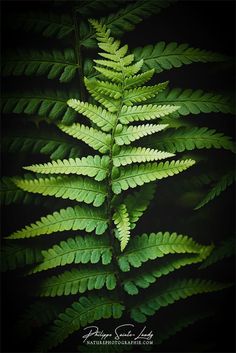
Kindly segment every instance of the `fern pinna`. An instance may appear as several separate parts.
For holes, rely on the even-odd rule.
[[[52,349],[81,327],[103,318],[120,318],[125,310],[129,312],[132,319],[138,322],[145,322],[148,316],[153,315],[162,307],[189,296],[201,293],[214,291],[227,287],[227,285],[200,279],[187,279],[174,281],[166,286],[156,287],[151,296],[127,306],[127,295],[138,295],[162,277],[183,266],[203,261],[210,253],[213,247],[198,244],[189,237],[175,233],[161,232],[133,236],[133,230],[154,195],[154,181],[180,173],[194,165],[195,161],[191,159],[174,160],[174,154],[147,147],[140,147],[132,143],[147,135],[156,134],[169,126],[156,120],[179,110],[179,106],[168,104],[145,104],[147,100],[155,97],[166,87],[167,83],[161,83],[150,86],[145,85],[152,77],[154,70],[148,70],[140,73],[143,63],[142,59],[135,62],[133,54],[128,54],[128,46],[113,38],[106,26],[94,20],[89,20],[96,32],[101,59],[95,60],[95,69],[103,75],[99,78],[85,79],[85,84],[90,94],[99,104],[85,102],[72,98],[67,102],[70,107],[90,121],[93,127],[78,122],[69,126],[58,124],[58,128],[67,134],[87,144],[95,150],[95,154],[78,158],[65,159],[24,167],[29,171],[39,174],[35,177],[12,180],[16,186],[27,192],[82,202],[74,207],[65,208],[43,217],[39,220],[11,234],[8,238],[16,240],[46,235],[58,232],[81,231],[80,235],[61,241],[50,248],[41,251],[41,255],[19,246],[9,246],[5,260],[7,265],[14,268],[10,254],[15,253],[17,263],[22,261],[26,264],[37,263],[30,271],[31,275],[61,266],[62,272],[42,280],[35,294],[41,297],[49,297],[75,295],[75,301],[61,312],[40,343],[41,350]],[[150,260],[157,262],[157,268],[142,270],[142,264]],[[163,262],[162,258],[169,254],[177,255],[167,262]],[[63,266],[74,263],[73,269],[63,271]],[[106,294],[100,295],[95,293],[102,288],[106,289]],[[127,196],[125,190],[139,188]]]
[[[4,271],[23,267],[25,277],[36,283],[32,295],[40,298],[33,302],[18,323],[20,333],[27,337],[34,331],[31,322],[37,317],[35,328],[46,327],[35,349],[42,351],[56,350],[63,341],[68,342],[70,336],[91,323],[105,319],[145,322],[152,316],[157,317],[160,309],[194,295],[216,291],[229,287],[229,283],[220,283],[206,279],[175,277],[173,272],[197,263],[204,268],[217,261],[232,254],[232,243],[214,249],[212,244],[202,245],[188,236],[167,230],[137,234],[136,225],[151,203],[160,180],[184,172],[195,164],[194,157],[175,159],[175,153],[206,148],[221,148],[235,153],[235,146],[230,138],[212,129],[195,127],[180,118],[192,114],[215,112],[233,113],[228,97],[197,91],[168,88],[168,82],[155,82],[154,74],[169,69],[194,62],[219,62],[225,60],[225,56],[181,44],[160,42],[156,45],[139,48],[130,53],[127,45],[123,45],[111,34],[120,35],[129,30],[150,12],[156,12],[168,5],[168,1],[144,1],[140,0],[99,21],[95,20],[80,23],[80,47],[91,48],[99,47],[99,56],[92,65],[90,60],[86,60],[83,68],[80,62],[80,48],[49,52],[34,50],[29,52],[21,50],[11,53],[10,59],[3,63],[3,75],[46,75],[50,79],[58,78],[62,83],[68,82],[80,71],[80,86],[84,85],[90,97],[85,101],[85,91],[78,92],[65,90],[3,94],[3,112],[28,115],[55,125],[57,130],[48,124],[46,131],[27,128],[20,135],[17,130],[5,138],[2,145],[12,152],[21,151],[39,152],[50,156],[51,161],[23,167],[27,173],[22,177],[5,177],[2,181],[3,202],[7,204],[18,202],[40,205],[51,210],[38,219],[6,237],[7,244],[3,247],[2,266]],[[40,21],[33,14],[23,17],[26,30],[40,31],[47,37],[65,38],[74,31],[78,40],[78,29],[69,16],[46,15],[38,14]],[[158,327],[158,337],[154,337],[154,343],[158,344],[171,335],[199,319],[206,317],[208,313],[193,315],[177,321],[167,332]],[[196,208],[200,208],[216,196],[233,182],[233,174],[230,170],[223,179],[223,185],[216,182],[216,186]],[[100,0],[84,3],[76,10],[82,15],[108,3]],[[96,347],[96,352],[129,350],[133,347]],[[91,351],[94,347],[78,346],[80,352]],[[43,241],[45,235],[50,235],[48,242]],[[88,76],[83,79],[83,72]]]

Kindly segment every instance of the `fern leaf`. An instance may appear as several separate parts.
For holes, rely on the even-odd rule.
[[[144,234],[135,238],[131,239],[126,250],[124,254],[120,256],[118,261],[121,270],[125,272],[129,271],[131,266],[138,268],[145,262],[149,260],[155,260],[156,258],[160,258],[168,254],[182,254],[189,253],[198,254],[207,248],[195,242],[192,238],[174,233],[165,232],[165,233],[160,232],[158,233],[151,233],[150,235]]]
[[[70,238],[57,244],[50,248],[42,251],[43,259],[41,263],[34,267],[30,273],[35,273],[58,267],[59,266],[64,266],[68,264],[80,264],[78,263],[85,264],[90,263],[95,264],[101,261],[104,266],[110,263],[112,258],[112,253],[110,244],[108,238],[104,237],[101,238],[92,236],[86,235],[86,237],[77,236],[73,238]]]
[[[152,284],[156,282],[156,280],[163,276],[167,275],[175,270],[185,266],[195,264],[203,261],[208,256],[212,249],[212,246],[207,246],[202,248],[202,252],[198,255],[184,255],[180,257],[172,259],[170,258],[168,262],[167,261],[163,262],[158,261],[158,266],[156,269],[142,273],[137,274],[130,279],[124,281],[124,288],[127,293],[131,295],[139,294],[139,288],[148,288]]]
[[[39,33],[46,37],[55,37],[59,39],[63,38],[67,36],[74,30],[72,18],[69,16],[64,14],[60,14],[37,12],[27,12],[29,13],[23,12],[25,13],[18,13],[12,16],[11,27],[17,29],[22,28],[28,32],[32,32]]]
[[[208,293],[221,290],[229,287],[229,284],[215,282],[206,280],[194,279],[186,279],[182,280],[173,281],[167,288],[162,289],[155,297],[146,301],[140,305],[134,307],[131,311],[131,318],[138,322],[145,322],[147,318],[146,316],[154,315],[159,309],[168,305],[173,304],[176,300],[184,299],[193,295],[204,293]]]
[[[68,82],[75,76],[77,69],[75,54],[72,49],[66,49],[63,51],[53,50],[49,52],[43,51],[28,51],[17,50],[16,52],[8,53],[6,54],[6,58],[3,62],[2,69],[3,76],[8,76],[12,75],[17,76],[23,75],[30,76],[34,75],[38,76],[43,75],[47,75],[47,79],[52,79],[59,78],[60,82]]]
[[[143,121],[152,120],[161,117],[163,117],[172,113],[179,109],[179,107],[178,106],[164,105],[152,105],[150,104],[148,105],[132,106],[132,107],[124,105],[121,110],[120,118],[119,119],[122,124],[129,124],[130,122],[137,121]]]
[[[116,144],[113,149],[113,163],[116,167],[123,166],[133,163],[149,162],[152,161],[159,160],[167,158],[172,157],[175,155],[170,153],[156,150],[148,148],[136,147],[121,147],[119,148]]]
[[[118,300],[93,295],[88,296],[79,298],[79,301],[75,302],[62,313],[58,316],[57,320],[55,320],[48,333],[44,338],[40,348],[40,350],[47,351],[65,340],[69,335],[90,323],[102,319],[112,318],[117,319],[121,317],[124,307]]]
[[[113,216],[113,219],[118,231],[118,237],[121,244],[121,251],[123,251],[127,245],[130,237],[130,224],[129,217],[126,206],[125,204],[121,204],[116,210],[116,211]]]
[[[78,112],[82,114],[88,118],[99,127],[106,132],[111,130],[114,126],[115,116],[109,112],[106,111],[101,108],[91,104],[74,99],[70,99],[67,103],[69,106]]]
[[[19,114],[23,113],[31,115],[38,115],[45,118],[45,116],[52,120],[61,120],[62,123],[69,124],[75,121],[76,113],[72,108],[68,107],[66,103],[70,94],[63,91],[48,92],[50,91],[44,93],[31,93],[4,95],[2,98],[2,109],[3,113],[14,113]]]
[[[95,230],[96,234],[103,234],[107,228],[107,221],[102,210],[96,208],[92,208],[75,206],[74,208],[70,207],[67,208],[46,216],[24,228],[11,234],[7,239],[17,239],[34,237],[42,235],[65,231],[66,230],[84,230],[87,232],[91,232]]]
[[[90,94],[94,99],[100,103],[107,109],[110,114],[113,113],[117,112],[119,107],[119,102],[113,98],[110,97],[98,91],[98,88],[94,85],[94,81],[85,78],[84,83],[85,81],[85,85]],[[112,119],[113,123],[114,121],[114,116]],[[109,123],[108,128],[110,124],[111,123]]]
[[[180,161],[162,162],[158,164],[154,163],[142,164],[138,166],[130,166],[125,168],[121,168],[118,170],[114,170],[114,175],[117,171],[118,176],[115,175],[112,184],[112,189],[115,194],[119,194],[122,190],[126,190],[130,187],[132,188],[143,185],[145,183],[175,175],[185,170],[195,164],[195,161],[191,160],[184,160]]]
[[[103,94],[112,98],[116,99],[116,100],[120,98],[122,94],[122,89],[120,84],[117,84],[106,81],[94,80],[96,79],[91,79],[89,84],[90,88],[90,89],[94,87],[98,93]]]
[[[155,142],[150,141],[151,145],[152,146],[162,150],[174,153],[177,152],[182,152],[186,150],[200,149],[205,148],[223,148],[230,151],[235,152],[235,146],[231,138],[215,131],[215,130],[204,127],[199,128],[195,127],[193,128],[183,128],[168,130],[164,134],[159,136],[158,141],[156,138]]]
[[[116,128],[115,135],[115,142],[119,145],[127,145],[136,140],[148,135],[154,134],[155,133],[161,131],[167,127],[169,125],[161,124],[148,124],[136,126],[129,126],[127,127],[120,124],[118,124]]]
[[[154,196],[155,189],[155,185],[151,184],[147,184],[143,186],[140,190],[129,195],[124,199],[124,203],[126,206],[129,217],[130,225],[131,229],[134,229],[138,220],[143,214],[145,212]]]
[[[99,183],[87,178],[66,176],[60,177],[43,178],[28,180],[15,178],[14,182],[17,186],[25,191],[34,193],[38,193],[45,196],[54,196],[60,198],[74,200],[81,202],[84,202],[88,204],[93,204],[93,206],[98,207],[104,203],[106,195],[106,190],[105,185]]]
[[[24,167],[24,169],[43,174],[72,174],[85,175],[96,178],[94,179],[100,181],[106,178],[108,168],[109,158],[108,156],[101,157],[97,155],[93,156],[89,156],[80,158],[73,159],[53,161],[49,163],[35,165]]]
[[[73,269],[69,271],[66,271],[61,274],[57,276],[50,277],[42,281],[39,287],[38,294],[43,297],[51,297],[81,293],[88,291],[105,287],[109,290],[113,290],[116,286],[116,278],[113,270],[106,268],[101,268],[97,267],[89,268],[84,269]]]
[[[113,70],[108,69],[103,67],[95,66],[94,68],[106,78],[113,82],[115,82],[119,84],[122,83],[122,73],[113,71]],[[90,83],[92,88],[93,85],[94,87],[94,82],[97,82],[91,79],[85,79],[88,80]],[[88,76],[90,75],[85,75]]]
[[[91,128],[82,124],[74,124],[70,126],[66,126],[59,124],[58,126],[62,131],[75,138],[81,140],[94,149],[97,150],[102,153],[106,153],[110,148],[111,136],[93,128]]]
[[[159,94],[159,92],[165,90],[168,84],[168,81],[152,86],[144,86],[127,90],[124,95],[124,105],[125,105],[129,106],[134,104],[132,103],[139,103],[147,100],[154,97]]]
[[[220,245],[215,247],[209,257],[201,264],[200,269],[202,269],[206,268],[215,263],[221,260],[229,257],[235,254],[235,240],[233,237],[223,241]]]
[[[212,188],[207,194],[202,201],[198,203],[198,204],[195,208],[196,211],[208,203],[216,197],[220,195],[225,189],[233,183],[236,178],[235,173],[230,172],[222,177]]]
[[[194,114],[198,114],[201,112],[205,113],[216,112],[229,113],[234,114],[234,107],[229,97],[224,96],[219,94],[207,93],[200,90],[195,91],[188,89],[184,90],[177,88],[170,90],[166,90],[158,95],[153,99],[151,103],[158,104],[174,104],[180,106],[177,114],[183,115]]]
[[[125,77],[124,83],[126,91],[128,89],[135,88],[141,86],[152,78],[153,75],[155,70],[153,69],[152,69],[143,73],[126,78]]]
[[[133,52],[136,60],[144,59],[143,71],[146,71],[147,69],[154,68],[156,73],[159,73],[165,70],[169,70],[173,68],[178,68],[183,65],[187,65],[196,62],[222,62],[228,59],[225,55],[195,48],[191,47],[187,44],[178,44],[174,42],[170,43],[166,43],[162,41],[154,45],[148,45],[142,48],[136,48]]]
[[[44,302],[41,300],[37,301],[30,305],[17,323],[17,332],[20,332],[21,337],[26,338],[31,335],[32,330],[43,326],[48,324],[56,318],[64,308],[62,304],[56,303]]]
[[[2,205],[3,204],[9,205],[13,203],[21,203],[25,204],[32,203],[33,201],[33,197],[27,193],[19,189],[15,184],[12,177],[3,177],[1,180],[0,197]]]
[[[102,21],[107,27],[111,29],[111,32],[117,36],[121,36],[124,32],[133,30],[136,24],[140,23],[143,19],[148,17],[153,14],[160,12],[164,8],[168,7],[171,2],[170,0],[166,1],[156,1],[152,0],[147,3],[145,0],[139,0],[138,2],[132,3],[118,11],[116,14],[108,16],[107,18],[102,19]]]
[[[42,259],[41,250],[38,248],[32,248],[13,243],[14,244],[7,244],[6,246],[2,247],[1,254],[1,271],[14,270],[17,268],[22,267],[40,262]]]
[[[44,154],[49,155],[52,160],[64,158],[74,158],[80,156],[80,148],[76,142],[68,137],[59,133],[52,129],[45,129],[43,132],[39,129],[24,129],[24,131],[12,131],[7,135],[3,137],[2,144],[3,148],[9,152],[14,153],[24,152],[33,153],[40,153]]]

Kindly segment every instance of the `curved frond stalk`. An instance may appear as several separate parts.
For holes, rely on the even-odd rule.
[[[187,128],[171,129],[160,135],[159,134],[159,138],[154,141],[150,141],[151,146],[166,151],[174,153],[177,152],[182,152],[186,150],[190,150],[208,148],[206,149],[213,148],[221,149],[221,148],[235,152],[235,145],[231,138],[221,133],[215,132],[217,131],[213,129],[209,129],[205,127],[195,127],[191,128]]]
[[[166,90],[158,95],[158,96],[151,100],[151,103],[158,104],[172,104],[180,106],[176,114],[185,116],[189,114],[198,114],[202,112],[205,113],[218,112],[234,114],[234,105],[230,97],[223,96],[223,95],[205,92],[199,89],[199,90],[194,91],[191,89],[187,89],[183,90],[179,88],[176,88],[171,90]]]
[[[221,244],[215,247],[209,257],[205,259],[205,261],[201,264],[199,268],[202,269],[206,268],[217,262],[222,260],[223,259],[233,256],[235,253],[235,240],[233,237],[223,241]]]
[[[233,172],[231,172],[225,175],[218,181],[216,183],[212,188],[207,194],[202,201],[198,203],[198,205],[193,209],[197,210],[201,208],[218,196],[229,186],[235,181],[236,177],[235,173]]]
[[[121,204],[115,211],[113,218],[114,224],[116,225],[118,233],[118,238],[120,242],[121,250],[122,251],[124,250],[127,245],[129,241],[130,235],[130,226],[129,215],[127,211],[127,208],[125,204]]]
[[[23,267],[29,265],[35,264],[40,262],[43,258],[41,254],[41,249],[34,247],[27,247],[19,244],[13,243],[8,243],[8,244],[1,248],[1,271],[14,270],[20,267]]]
[[[24,132],[15,131],[9,132],[9,134],[3,137],[2,143],[3,149],[9,152],[14,153],[24,152],[31,153],[40,153],[44,154],[49,155],[52,160],[64,158],[75,158],[80,156],[81,150],[80,146],[74,141],[68,137],[60,134],[54,130],[43,131],[43,134],[40,129],[25,129]]]
[[[95,230],[95,234],[103,234],[107,228],[107,222],[106,217],[101,209],[94,208],[84,207],[75,206],[74,208],[70,207],[67,208],[46,216],[24,228],[11,234],[7,239],[17,239],[34,237],[42,235],[47,235],[52,233],[61,232],[67,230],[86,230],[87,232],[91,232]]]
[[[154,119],[166,116],[176,111],[181,107],[178,106],[172,105],[159,105],[147,104],[149,105],[131,106],[126,106],[124,105],[121,110],[120,118],[119,119],[122,124],[129,124],[130,122],[137,121],[141,121],[154,120]]]
[[[131,311],[131,318],[138,322],[145,322],[148,316],[152,315],[162,308],[174,303],[178,300],[187,298],[193,295],[213,292],[228,288],[231,284],[220,283],[206,280],[196,279],[186,279],[174,281],[168,286],[157,293],[157,295],[151,299],[147,300],[143,303],[134,307]]]
[[[93,267],[91,268],[81,269],[79,270],[75,268],[69,271],[66,271],[61,274],[57,276],[50,277],[42,281],[40,285],[38,290],[38,294],[42,297],[52,297],[66,295],[74,295],[78,293],[82,293],[96,289],[98,290],[104,287],[109,290],[113,290],[116,286],[116,279],[114,271],[108,268]]]
[[[103,236],[102,238],[86,235],[85,237],[77,236],[73,238],[70,238],[57,244],[50,248],[42,251],[42,259],[41,263],[34,267],[29,273],[35,273],[58,267],[59,266],[63,266],[71,264],[88,264],[86,263],[97,264],[100,260],[104,266],[110,263],[112,258],[112,250],[108,238]]]
[[[52,79],[59,78],[60,82],[69,82],[76,75],[77,67],[74,50],[72,49],[66,49],[63,51],[56,50],[48,51],[23,51],[19,49],[17,51],[10,53],[10,52],[5,55],[6,57],[3,61],[2,68],[2,72],[3,76],[18,76],[22,75],[31,76],[35,75],[37,76],[46,75],[48,79]]]
[[[75,110],[75,111],[80,113],[88,118],[99,127],[106,132],[111,130],[114,126],[115,115],[114,115],[107,111],[102,109],[101,107],[98,107],[94,105],[74,99],[69,99],[67,102],[68,105]]]
[[[34,193],[38,193],[44,196],[54,196],[60,198],[74,200],[81,202],[84,202],[88,204],[93,204],[93,206],[98,207],[104,203],[106,195],[106,190],[104,185],[95,181],[91,179],[87,179],[80,177],[66,176],[60,177],[43,178],[28,180],[15,178],[14,182],[17,186],[25,191]]]
[[[44,118],[46,117],[52,121],[59,120],[65,124],[70,124],[75,121],[76,116],[76,112],[72,108],[68,107],[66,103],[68,99],[71,95],[79,97],[75,92],[74,94],[63,91],[45,92],[44,93],[40,92],[19,93],[17,94],[3,95],[2,100],[2,113],[11,113],[20,114],[24,113],[28,115],[37,115]]]
[[[176,233],[172,233],[166,232],[164,233],[161,232],[157,233],[151,233],[150,235],[144,234],[131,239],[125,252],[119,258],[118,262],[121,270],[125,272],[129,271],[131,266],[136,268],[140,267],[142,263],[162,257],[168,254],[182,254],[189,253],[196,254],[205,253],[206,249],[210,247],[203,246],[197,243],[191,238],[185,235],[179,235]]]
[[[142,70],[155,69],[156,74],[157,73],[174,68],[179,68],[183,65],[187,65],[196,62],[223,62],[229,59],[227,56],[209,51],[191,47],[187,44],[179,44],[175,42],[170,43],[166,43],[162,41],[154,45],[148,45],[142,48],[143,47],[136,48],[133,52],[136,60],[144,59],[144,64]]]
[[[165,276],[172,272],[185,266],[195,264],[201,262],[208,257],[212,250],[213,246],[203,246],[199,254],[189,255],[183,255],[177,258],[171,258],[167,261],[164,257],[164,262],[158,261],[158,265],[156,269],[149,271],[142,272],[132,276],[131,278],[124,281],[123,285],[126,292],[131,295],[135,295],[139,293],[139,288],[148,288],[152,284],[156,282],[160,277]]]
[[[174,154],[148,148],[136,147],[119,147],[115,145],[113,149],[113,163],[116,167],[128,165],[133,163],[137,163],[155,161],[175,156],[174,155]]]
[[[115,142],[119,145],[129,145],[130,143],[143,137],[149,135],[159,132],[166,128],[169,125],[163,124],[149,124],[134,126],[129,126],[127,127],[120,124],[118,124],[116,128],[115,137]]]
[[[109,161],[109,157],[107,156],[100,157],[98,154],[94,156],[89,156],[80,158],[73,159],[71,158],[67,160],[66,159],[62,160],[53,161],[48,163],[24,167],[24,169],[32,171],[37,173],[44,174],[72,174],[83,175],[91,177],[95,177],[95,180],[100,181],[106,178],[107,173],[107,169]]]
[[[119,194],[122,190],[126,190],[129,188],[135,188],[136,186],[140,186],[146,183],[168,177],[179,173],[187,169],[195,164],[195,161],[191,160],[181,160],[183,161],[160,162],[159,164],[155,163],[142,164],[138,166],[131,166],[124,168],[114,169],[114,175],[112,185],[112,189],[115,194]]]
[[[18,13],[12,16],[11,26],[16,29],[23,29],[28,32],[32,32],[39,33],[46,37],[55,37],[59,39],[63,38],[67,36],[74,30],[72,18],[64,13],[63,15],[59,14],[38,12],[30,12],[26,13]]]
[[[118,300],[91,295],[89,296],[80,298],[79,301],[75,302],[62,313],[58,317],[54,322],[50,329],[48,333],[44,338],[40,346],[41,350],[46,351],[56,346],[60,343],[64,341],[69,335],[90,323],[102,319],[112,318],[117,319],[121,317],[124,307]]]

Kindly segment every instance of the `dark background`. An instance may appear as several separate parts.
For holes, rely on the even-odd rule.
[[[235,47],[235,1],[180,1],[139,24],[133,32],[127,33],[121,41],[129,44],[130,49],[160,41],[186,43],[194,47],[215,51],[234,57]],[[160,230],[176,231],[182,234],[189,234],[197,241],[207,244],[221,240],[225,237],[233,234],[235,225],[234,188],[230,187],[224,194],[201,210],[195,212],[180,202],[179,178],[177,175],[171,182],[177,193],[169,192],[169,180],[161,182],[155,201],[137,228],[136,233]],[[218,293],[194,297],[177,303],[161,310],[159,314],[148,320],[147,327],[157,332],[159,328],[172,320],[173,316],[193,310],[197,312],[202,309],[213,310],[215,315],[188,328],[155,349],[160,352],[234,352],[235,310],[234,289],[229,289]],[[234,73],[227,66],[220,64],[210,64],[197,63],[178,69],[173,69],[159,74],[157,78],[160,82],[169,79],[171,87],[202,89],[206,91],[232,92],[234,88]],[[38,334],[26,342],[20,342],[14,329],[16,319],[29,301],[22,290],[29,285],[17,277],[17,273],[2,277],[2,352],[31,351]],[[3,1],[1,5],[2,19],[2,51],[3,55],[7,48],[23,47],[40,48],[61,48],[64,42],[51,39],[46,40],[36,33],[15,32],[11,28],[11,13],[33,9],[35,11],[63,11],[63,4],[54,9],[53,2],[13,1]],[[4,236],[46,213],[38,206],[8,206],[2,210],[2,232]],[[234,135],[234,124],[232,116],[219,113],[212,113],[191,117],[201,126],[209,126],[232,136]],[[21,158],[15,155],[2,155],[2,175],[20,175],[22,164],[39,163],[47,160],[46,156],[25,156]],[[197,274],[201,278],[223,281],[233,281],[235,265],[233,259],[227,259]],[[2,91],[30,88],[37,82],[39,87],[55,88],[56,83],[45,78],[33,78],[22,77],[2,79]],[[230,165],[234,161],[227,153],[215,150],[209,153],[210,162],[220,171],[223,165]],[[7,133],[14,125],[24,129],[24,122],[13,116],[7,116],[2,122],[2,134]],[[172,278],[191,274],[196,277],[196,266],[176,272]],[[71,349],[79,342],[80,336],[72,336]],[[106,330],[111,325],[116,326],[117,322],[113,323],[104,321],[101,326]],[[68,351],[67,342],[55,351]],[[193,175],[196,171],[195,167],[185,174],[186,178]],[[71,85],[77,85],[74,80]],[[104,16],[107,9],[104,8]]]

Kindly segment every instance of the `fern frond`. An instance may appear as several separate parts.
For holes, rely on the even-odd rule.
[[[118,111],[119,103],[117,100],[99,92],[96,86],[94,86],[93,80],[91,80],[84,78],[85,85],[90,94],[94,99],[100,103],[107,109],[110,114]],[[112,118],[112,121],[114,121],[114,118]],[[108,126],[109,127],[110,126],[110,122]]]
[[[126,90],[131,88],[135,88],[141,86],[152,78],[153,75],[155,70],[153,69],[152,69],[137,75],[130,76],[132,77],[125,78],[124,82],[125,88]]]
[[[162,289],[154,298],[147,300],[143,303],[134,307],[131,311],[131,318],[138,322],[145,322],[148,316],[154,315],[160,308],[173,304],[176,300],[184,299],[193,295],[212,292],[221,290],[227,288],[232,285],[223,283],[219,283],[211,281],[198,279],[185,279],[183,280],[175,280],[166,288]]]
[[[210,51],[200,49],[191,47],[187,44],[179,44],[174,42],[170,43],[166,43],[162,41],[154,45],[148,45],[142,48],[143,47],[136,48],[133,52],[136,60],[144,59],[144,64],[142,70],[146,71],[146,70],[154,68],[156,73],[159,73],[165,70],[169,70],[173,68],[178,68],[183,65],[187,65],[196,62],[223,62],[229,59],[224,55]]]
[[[84,142],[95,150],[97,150],[102,153],[106,153],[110,148],[111,136],[100,131],[94,128],[86,126],[85,125],[76,123],[70,126],[65,126],[61,124],[57,126],[64,132],[71,136]]]
[[[42,259],[41,250],[38,248],[34,247],[32,248],[21,245],[15,243],[9,244],[9,242],[6,246],[2,247],[1,252],[1,271],[14,270],[17,268],[22,267],[40,262]]]
[[[145,212],[154,196],[155,190],[155,185],[151,183],[152,184],[147,184],[143,186],[140,190],[133,193],[129,195],[124,199],[124,203],[126,206],[129,217],[130,225],[131,229],[134,229],[138,220],[143,214]]]
[[[74,158],[80,156],[80,151],[81,149],[76,142],[64,135],[60,134],[54,130],[44,130],[43,132],[39,129],[24,129],[24,131],[13,131],[9,132],[7,136],[3,136],[2,144],[3,148],[9,152],[14,153],[24,152],[33,153],[40,153],[44,154],[49,155],[52,160],[64,158]]]
[[[57,276],[50,277],[42,281],[40,285],[38,290],[38,294],[43,297],[51,297],[81,293],[82,293],[96,289],[97,290],[105,287],[109,290],[113,290],[116,286],[116,278],[113,270],[112,269],[96,267],[90,268],[86,267],[86,269],[73,269],[69,271],[66,271],[61,274]]]
[[[104,185],[93,180],[88,178],[66,176],[60,177],[41,178],[29,180],[21,179],[14,178],[14,182],[17,186],[25,191],[33,193],[38,193],[45,196],[55,196],[56,198],[60,198],[74,200],[81,202],[84,202],[88,204],[93,204],[93,206],[98,207],[104,203],[106,195],[106,189]]]
[[[116,128],[115,135],[115,142],[119,145],[128,145],[132,142],[141,138],[145,136],[153,134],[157,132],[161,131],[167,127],[169,125],[163,124],[149,124],[134,126],[129,126],[127,127],[120,124],[118,124]]]
[[[154,97],[160,93],[161,91],[165,90],[168,84],[168,81],[152,86],[144,86],[127,90],[124,95],[124,105],[125,105],[129,106],[134,104],[132,103],[139,103],[147,100]]]
[[[235,173],[230,172],[222,177],[212,188],[207,194],[202,201],[198,203],[198,205],[193,209],[197,210],[199,209],[208,203],[216,197],[220,195],[223,191],[235,181],[236,177]]]
[[[120,98],[122,94],[121,84],[112,83],[107,81],[103,81],[92,79],[90,79],[90,84],[89,82],[90,89],[91,89],[95,88],[98,93],[103,94],[109,97],[116,99],[116,100]]]
[[[191,128],[187,128],[171,129],[167,131],[163,134],[158,136],[160,137],[154,141],[150,141],[151,146],[166,151],[174,153],[177,152],[182,152],[186,150],[200,149],[205,148],[216,148],[218,149],[223,148],[230,151],[235,152],[235,145],[231,138],[221,133],[215,132],[217,131],[213,129],[209,129],[205,127],[195,127]]]
[[[13,180],[13,178],[9,177],[3,177],[0,181],[1,185],[0,189],[1,203],[7,205],[9,205],[13,203],[22,203],[24,204],[33,203],[33,196],[23,191],[16,186]]]
[[[67,106],[66,102],[71,94],[67,93],[64,91],[57,91],[51,92],[49,91],[44,93],[38,92],[32,93],[23,93],[7,95],[3,95],[2,100],[2,113],[14,113],[19,114],[23,113],[31,115],[38,115],[41,117],[47,117],[52,120],[61,120],[63,123],[68,124],[73,123],[76,117],[76,113],[74,110]],[[74,94],[74,96],[78,96],[78,94]]]
[[[139,293],[139,288],[148,288],[151,284],[155,283],[157,279],[185,266],[195,264],[203,261],[209,254],[212,250],[212,246],[204,246],[201,251],[198,255],[194,254],[195,255],[184,255],[180,257],[172,259],[170,257],[169,261],[161,262],[159,261],[156,269],[149,271],[142,272],[135,275],[130,279],[125,280],[123,284],[126,292],[131,295],[135,295]]]
[[[190,238],[185,235],[178,235],[177,233],[161,232],[155,233],[151,233],[150,235],[144,234],[131,239],[125,252],[120,256],[118,261],[121,270],[125,272],[129,271],[131,266],[138,268],[145,262],[149,260],[155,260],[156,258],[160,258],[168,254],[182,254],[189,253],[198,254],[202,251],[205,251],[206,247],[199,244],[194,241]]]
[[[136,147],[118,147],[116,144],[113,149],[113,163],[115,167],[123,166],[134,163],[148,162],[172,157],[175,155],[170,153],[152,149],[148,148]]]
[[[88,118],[99,127],[106,132],[111,130],[114,126],[115,116],[109,112],[106,111],[101,108],[91,104],[74,99],[69,99],[67,103],[68,105],[76,111],[80,113]]]
[[[93,156],[89,156],[80,158],[73,159],[71,158],[67,160],[66,159],[62,160],[53,161],[48,163],[41,164],[24,167],[24,169],[43,174],[75,174],[88,176],[96,178],[94,179],[100,181],[106,178],[108,168],[109,158],[110,157],[106,156],[101,157],[98,155]]]
[[[129,215],[125,204],[121,204],[116,210],[113,216],[113,220],[115,225],[116,225],[118,232],[118,238],[121,244],[121,251],[123,251],[127,245],[130,237],[130,226]]]
[[[159,345],[160,344],[171,337],[176,335],[176,334],[189,326],[194,324],[200,320],[202,320],[212,316],[212,312],[205,312],[207,311],[201,312],[197,311],[196,313],[186,312],[184,316],[183,317],[182,312],[180,318],[175,318],[171,320],[172,321],[168,323],[168,328],[166,324],[165,327],[162,326],[159,332],[159,334],[155,343]]]
[[[91,232],[95,230],[95,234],[103,234],[107,228],[107,221],[103,211],[101,209],[75,206],[74,208],[70,207],[61,210],[52,214],[43,217],[35,223],[33,223],[26,227],[11,234],[7,239],[17,239],[34,237],[42,235],[71,230],[84,230],[87,232]]]
[[[231,238],[224,240],[220,245],[215,247],[209,257],[203,262],[199,268],[202,269],[206,268],[215,263],[221,260],[229,257],[235,254],[235,240],[232,236]]]
[[[57,244],[50,248],[42,251],[42,255],[43,259],[41,263],[34,267],[30,273],[35,273],[58,267],[59,266],[64,266],[68,264],[80,264],[78,263],[85,264],[90,263],[95,264],[101,261],[104,266],[110,263],[112,258],[112,252],[108,237],[101,237],[103,238],[86,235],[85,237],[77,236],[73,238],[70,238]]]
[[[74,50],[70,49],[65,49],[64,51],[54,50],[49,52],[43,51],[26,51],[18,50],[14,52],[6,54],[6,59],[3,59],[2,70],[3,76],[18,76],[23,75],[30,76],[34,75],[38,76],[43,75],[47,75],[47,79],[52,79],[59,78],[60,82],[68,82],[76,75],[77,67]]]
[[[75,302],[68,308],[62,313],[58,316],[57,320],[55,320],[48,333],[44,338],[40,348],[44,351],[47,351],[65,340],[69,335],[90,323],[102,319],[112,318],[117,319],[121,317],[124,307],[118,300],[98,296],[90,295],[92,296],[82,297],[78,300],[80,301]]]
[[[55,37],[59,39],[63,38],[67,36],[74,30],[72,18],[65,14],[60,14],[37,12],[25,12],[23,13],[18,13],[12,16],[11,27],[17,29],[23,29],[28,32],[32,32],[39,33],[46,37]]]
[[[113,71],[112,69],[108,69],[103,67],[95,66],[94,68],[106,78],[113,82],[115,82],[119,84],[122,83],[122,73]],[[91,89],[94,84],[94,80],[86,78],[90,83],[91,85]],[[89,76],[88,74],[87,76]]]
[[[126,106],[124,105],[121,110],[120,118],[119,119],[122,124],[129,124],[130,122],[137,121],[143,121],[152,120],[158,118],[163,117],[172,113],[179,109],[179,107],[178,106],[170,105],[155,105],[147,104],[149,105],[131,106]]]
[[[151,102],[155,104],[172,104],[180,106],[178,110],[177,114],[183,115],[194,114],[199,114],[200,112],[207,113],[214,112],[218,112],[234,114],[234,106],[230,98],[219,94],[209,93],[204,92],[200,90],[193,91],[192,89],[187,89],[183,90],[179,88],[177,88],[170,90],[166,90],[158,94]]]
[[[43,326],[48,324],[54,320],[60,313],[64,309],[63,305],[54,302],[53,304],[49,302],[44,302],[41,300],[35,302],[28,307],[17,323],[17,331],[20,333],[21,337],[26,338],[31,335],[32,330]]]
[[[119,194],[123,190],[127,190],[129,187],[134,188],[137,186],[141,186],[145,183],[175,175],[187,169],[195,164],[195,161],[191,160],[184,160],[180,161],[162,162],[158,164],[154,163],[142,164],[138,166],[131,166],[124,168],[114,169],[114,175],[112,185],[112,189],[115,194]]]

